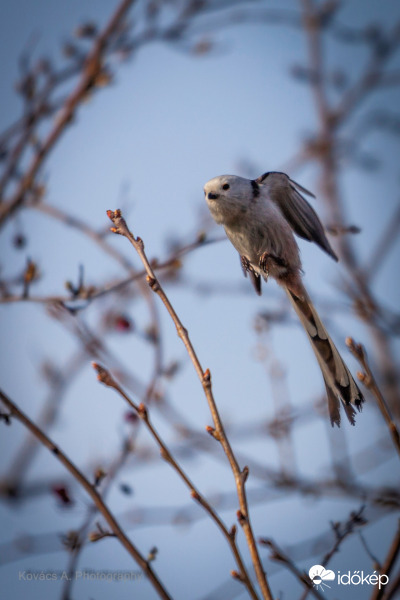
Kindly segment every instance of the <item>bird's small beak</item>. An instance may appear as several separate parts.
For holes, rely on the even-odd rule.
[[[207,198],[210,200],[215,200],[219,198],[219,194],[216,194],[212,192],[210,192],[207,194]]]

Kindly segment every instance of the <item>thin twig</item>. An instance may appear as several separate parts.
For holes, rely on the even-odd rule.
[[[273,540],[262,538],[260,541],[261,544],[267,546],[271,551],[270,559],[284,565],[288,570],[292,572],[301,585],[306,588],[307,593],[311,593],[318,600],[323,600],[323,597],[315,587],[309,577],[298,569],[294,563]]]
[[[387,583],[389,580],[389,576],[391,573],[394,565],[400,552],[400,521],[399,519],[397,529],[395,535],[391,544],[386,558],[379,572],[380,576],[385,575],[387,576]],[[372,595],[370,600],[380,600],[384,597],[385,591],[384,587],[376,587]]]
[[[256,575],[263,597],[267,600],[272,600],[272,596],[262,564],[251,525],[245,488],[245,484],[249,471],[246,466],[241,470],[233,452],[223,426],[213,395],[211,381],[211,375],[209,370],[204,371],[190,340],[188,333],[182,324],[156,276],[150,264],[144,251],[144,242],[139,238],[135,238],[128,228],[120,210],[114,211],[110,210],[106,212],[115,226],[110,230],[127,238],[136,250],[145,268],[147,275],[147,281],[152,290],[160,297],[173,321],[177,331],[187,351],[202,385],[214,423],[214,428],[208,428],[209,433],[220,443],[229,461],[235,480],[239,502],[238,520],[243,529],[251,556]]]
[[[223,534],[229,545],[235,558],[239,571],[240,577],[237,578],[245,585],[253,599],[259,598],[252,584],[242,559],[236,543],[236,528],[235,526],[229,531],[223,522],[207,500],[199,491],[175,459],[165,443],[151,422],[148,409],[144,403],[136,404],[125,392],[113,377],[110,372],[96,363],[93,363],[93,367],[96,371],[98,375],[98,380],[107,386],[116,390],[119,394],[135,412],[143,422],[160,449],[161,456],[178,474],[190,491],[191,497],[201,505],[218,527]]]
[[[37,425],[41,431],[47,431],[53,425],[57,418],[62,402],[63,397],[69,387],[73,382],[85,364],[85,359],[87,359],[87,353],[85,349],[80,349],[78,352],[74,353],[69,360],[65,359],[62,371],[54,369],[52,374],[50,374],[51,380],[50,391],[44,402],[38,415],[35,420]],[[40,447],[38,440],[27,432],[25,438],[18,448],[15,456],[11,462],[6,475],[2,479],[2,484],[6,489],[5,491],[12,496],[18,498],[22,481],[35,458]]]
[[[85,490],[91,498],[98,510],[102,515],[117,538],[143,571],[155,589],[160,597],[166,600],[170,600],[171,598],[149,563],[141,554],[125,534],[114,516],[105,504],[102,498],[95,488],[83,474],[49,437],[42,432],[16,405],[9,397],[0,390],[0,399],[14,416],[59,460],[75,479]]]
[[[397,593],[400,588],[400,570],[399,572],[395,578],[391,583],[389,588],[387,591],[385,596],[385,600],[398,600],[398,595]]]
[[[335,113],[335,120],[342,124],[350,117],[352,113],[361,103],[367,99],[370,92],[381,84],[389,83],[397,85],[398,77],[391,78],[389,74],[384,73],[384,66],[388,62],[400,45],[400,28],[398,23],[393,26],[393,32],[385,39],[384,46],[378,52],[376,48],[373,48],[371,57],[358,81],[350,88],[345,93]]]
[[[272,349],[272,340],[270,336],[263,341],[262,336],[267,337],[269,329],[262,330],[258,321],[255,326],[256,331],[260,340],[257,349],[257,358],[264,363],[266,371],[271,383],[272,395],[274,407],[274,416],[271,421],[267,431],[269,436],[276,444],[279,457],[282,481],[286,478],[290,479],[296,476],[296,457],[292,435],[293,431],[293,408],[288,388],[285,369],[283,365]]]
[[[37,175],[44,161],[68,125],[72,122],[77,108],[86,97],[89,91],[96,86],[96,81],[103,68],[103,58],[110,39],[118,29],[135,0],[122,0],[112,17],[104,29],[94,41],[92,49],[89,53],[85,62],[85,66],[78,84],[68,97],[57,120],[42,144],[39,151],[35,153],[30,165],[24,174],[15,192],[11,198],[0,205],[0,228],[20,205],[24,203],[28,192],[32,189]]]
[[[383,232],[379,241],[366,262],[366,266],[364,268],[364,277],[369,283],[377,275],[386,255],[387,255],[397,241],[400,227],[400,204],[395,210],[387,226]]]
[[[354,532],[357,528],[366,524],[366,521],[363,516],[365,507],[364,505],[356,512],[351,512],[348,520],[344,523],[338,522],[331,523],[332,530],[335,536],[335,540],[333,545],[326,553],[319,563],[326,568],[332,558],[339,550],[344,540]],[[302,595],[300,600],[305,600],[312,589],[306,589]]]
[[[364,536],[361,531],[358,531],[358,536],[364,549],[366,553],[369,557],[372,565],[375,570],[380,569],[381,569],[381,565],[379,561],[370,548]]]
[[[319,163],[321,168],[320,184],[332,222],[341,226],[346,226],[345,210],[339,188],[338,141],[336,134],[352,111],[374,88],[379,79],[383,65],[400,42],[400,28],[394,29],[392,35],[387,41],[387,51],[374,56],[358,83],[346,93],[345,100],[337,107],[331,107],[328,101],[327,80],[325,73],[323,34],[323,22],[319,17],[319,4],[311,0],[301,0],[303,7],[303,22],[308,44],[310,69],[315,75],[312,82],[312,87],[315,105],[319,115],[319,130],[311,145],[314,151],[311,157]],[[351,283],[347,291],[353,296],[360,315],[367,324],[376,348],[381,372],[384,376],[384,392],[393,411],[397,410],[399,394],[399,381],[389,337],[382,329],[376,319],[375,311],[378,304],[363,274],[352,240],[349,236],[341,236],[337,239],[338,253],[349,274]],[[351,294],[352,288],[358,290]]]
[[[64,583],[61,598],[61,600],[70,600],[72,588],[76,580],[74,576],[80,555],[85,545],[85,541],[97,510],[95,506],[91,505],[89,507],[82,524],[76,532],[78,542],[75,548],[71,550],[71,556],[66,570],[68,576]],[[129,437],[123,440],[122,447],[118,455],[111,465],[107,470],[104,487],[103,485],[101,491],[103,500],[105,499],[109,490],[117,475],[125,464],[132,451],[139,427],[135,427],[133,431]]]
[[[399,432],[389,409],[370,368],[365,348],[360,344],[355,343],[352,338],[347,338],[346,343],[352,353],[365,371],[357,373],[358,378],[372,393],[376,400],[379,409],[386,422],[394,445],[400,457],[400,437]]]
[[[22,294],[13,294],[7,293],[0,297],[0,304],[9,304],[23,302],[29,302],[41,304],[63,304],[71,307],[76,311],[82,310],[87,307],[88,303],[112,293],[116,293],[120,291],[131,283],[141,281],[147,270],[143,269],[138,271],[131,270],[131,275],[123,278],[115,282],[104,284],[100,287],[91,286],[87,288],[83,287],[77,295],[40,295],[35,296],[30,294],[27,298]],[[180,248],[164,261],[160,262],[155,261],[151,261],[152,267],[156,272],[172,269],[179,269],[181,265],[180,259],[187,254],[205,245],[220,242],[222,238],[205,239],[203,235],[199,234],[194,241]],[[95,238],[95,231],[91,230],[93,235],[89,237]]]
[[[103,250],[107,254],[116,260],[123,267],[129,271],[134,271],[132,266],[126,257],[105,240],[105,235],[98,232],[75,214],[69,214],[58,207],[52,205],[44,202],[28,204],[27,207],[33,209],[51,217],[59,221],[67,226],[77,230],[91,240]]]

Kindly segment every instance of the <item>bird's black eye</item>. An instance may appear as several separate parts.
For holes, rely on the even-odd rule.
[[[223,190],[228,190],[230,187],[231,186],[227,183],[225,183],[222,187]]]

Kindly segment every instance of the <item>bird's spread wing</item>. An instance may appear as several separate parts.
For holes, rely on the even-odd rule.
[[[289,177],[289,182],[298,190],[315,199],[316,197],[313,193],[308,190],[296,182],[292,180]]]
[[[296,234],[306,240],[315,242],[318,245],[328,254],[337,261],[338,259],[331,246],[326,236],[322,225],[317,214],[312,207],[303,196],[299,193],[298,189],[311,195],[313,195],[288,177],[284,183],[280,180],[279,185],[271,185],[269,192],[270,198],[278,207]]]

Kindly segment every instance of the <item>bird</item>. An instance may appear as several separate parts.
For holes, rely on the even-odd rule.
[[[350,423],[355,424],[356,409],[361,411],[364,400],[363,395],[321,320],[308,294],[302,279],[303,273],[299,247],[294,234],[317,245],[334,260],[339,261],[327,238],[318,215],[303,194],[315,197],[312,193],[294,181],[286,173],[270,171],[253,180],[233,175],[223,175],[212,178],[204,186],[205,198],[212,217],[216,223],[224,227],[227,237],[239,254],[244,275],[249,277],[257,293],[261,295],[261,282],[273,278],[285,291],[308,337],[322,373],[327,393],[328,407],[331,424],[340,426],[341,419],[340,408],[341,404]]]

